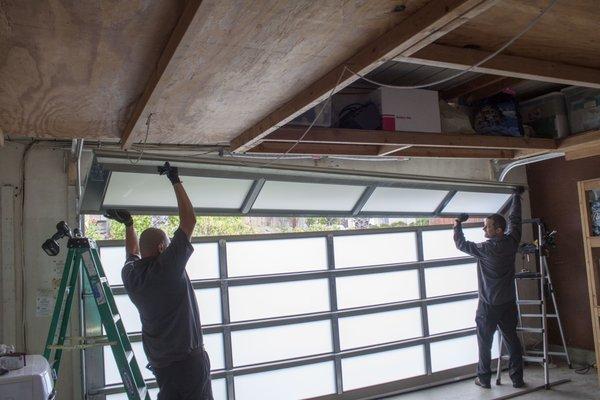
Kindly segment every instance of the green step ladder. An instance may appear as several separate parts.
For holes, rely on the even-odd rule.
[[[57,233],[47,240],[42,247],[50,257],[57,255],[59,251],[57,240],[63,237],[70,237],[67,244],[68,252],[44,352],[44,356],[52,367],[54,379],[58,380],[58,373],[63,350],[82,350],[90,347],[110,345],[122,379],[123,384],[129,400],[151,400],[147,387],[137,362],[107,279],[100,261],[97,247],[94,241],[80,235],[76,229],[73,234],[62,220],[57,226]],[[87,276],[95,300],[106,336],[82,337],[66,337],[67,327],[71,311],[72,302],[76,286],[81,265]],[[64,344],[66,340],[70,341],[68,345]]]

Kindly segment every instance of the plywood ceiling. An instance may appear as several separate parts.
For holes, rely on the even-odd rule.
[[[551,10],[539,20],[537,24],[524,36],[509,47],[503,54],[514,55],[600,69],[600,0],[558,0]],[[549,4],[550,0],[503,0],[501,3],[438,40],[438,43],[460,47],[467,46],[475,46],[483,50],[495,51],[522,29]]]
[[[70,1],[9,1],[0,1],[0,125],[6,134],[62,138],[85,137],[119,138],[127,120],[132,106],[142,91],[181,11],[184,1],[133,1],[110,2]]]
[[[144,108],[140,121],[145,122],[148,113],[152,113],[148,143],[210,144],[226,143],[256,123],[348,58],[427,4],[428,0],[399,1],[383,0],[354,1],[334,0],[202,0],[198,9],[192,39],[181,52],[176,68],[166,76],[160,90]],[[185,6],[186,1],[66,2],[58,1],[8,0],[0,2],[0,127],[6,134],[48,138],[84,138],[116,141],[122,136],[135,104],[141,96]],[[529,33],[508,49],[505,53],[596,68],[600,68],[600,45],[597,32],[600,13],[598,0],[560,0],[554,9]],[[491,8],[440,39],[437,43],[455,46],[475,45],[483,50],[493,51],[524,26],[547,4],[548,0],[502,0]],[[138,123],[133,131],[133,142],[143,142],[146,124]],[[405,12],[392,12],[397,4],[406,4]],[[404,82],[401,76],[389,80]]]

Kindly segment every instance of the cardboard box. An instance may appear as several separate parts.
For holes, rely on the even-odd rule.
[[[382,129],[388,131],[430,132],[441,133],[441,122],[438,98],[438,92],[429,90],[415,89],[406,90],[402,89],[387,88],[383,87],[374,91],[371,96],[372,101],[378,105],[382,116]]]

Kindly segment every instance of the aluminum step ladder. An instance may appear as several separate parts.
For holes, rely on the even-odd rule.
[[[522,256],[535,255],[538,272],[525,270],[515,275],[515,288],[517,301],[518,319],[517,333],[521,333],[521,343],[523,337],[522,333],[531,333],[541,335],[542,343],[542,350],[528,350],[523,346],[523,362],[540,363],[544,369],[544,388],[549,389],[551,384],[549,374],[549,356],[565,357],[569,368],[573,368],[567,349],[563,326],[561,321],[556,298],[545,253],[547,249],[547,243],[553,236],[554,232],[547,235],[543,225],[539,219],[524,221],[524,223],[533,223],[537,228],[538,242],[522,245],[521,250]],[[558,326],[564,351],[558,352],[549,351],[548,339],[547,335],[548,319],[555,320]],[[521,299],[518,282],[535,281],[538,285],[539,299]],[[502,354],[502,335],[499,330],[499,352],[496,384],[501,385],[502,360],[508,360],[508,356]],[[524,320],[537,320],[541,322],[541,327],[530,327],[523,324]],[[523,312],[523,307],[539,307],[538,312]],[[547,302],[551,300],[554,312],[549,314],[547,310]]]
[[[54,380],[58,380],[58,372],[63,350],[83,350],[90,347],[110,345],[117,365],[129,400],[151,400],[149,393],[133,351],[115,302],[113,295],[102,267],[95,242],[78,234],[77,230],[72,234],[65,222],[60,222],[57,226],[57,232],[52,238],[47,240],[42,247],[48,255],[53,256],[57,255],[60,249],[56,240],[68,236],[68,252],[44,352],[44,356],[49,362],[53,370]],[[80,269],[84,270],[92,290],[106,336],[86,337],[67,337],[66,333],[70,315],[72,302]]]

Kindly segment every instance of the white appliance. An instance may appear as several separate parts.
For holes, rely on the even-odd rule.
[[[10,371],[6,374],[0,376],[0,400],[56,400],[56,394],[54,388],[51,369],[46,359],[40,355],[26,355],[26,366],[17,370]]]

